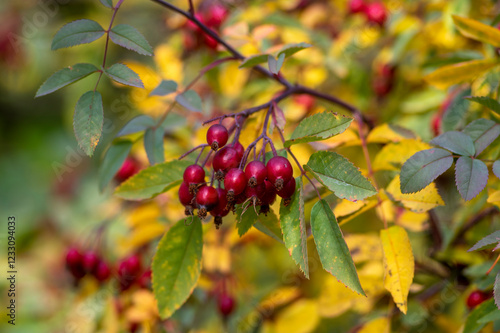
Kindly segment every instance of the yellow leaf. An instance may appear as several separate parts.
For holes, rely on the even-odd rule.
[[[473,60],[445,66],[438,69],[425,77],[426,80],[431,84],[441,89],[445,89],[452,85],[468,81],[471,81],[479,77],[485,72],[498,65],[499,63],[497,59],[483,59],[481,60]]]
[[[377,215],[381,221],[392,222],[394,221],[396,213],[396,208],[393,202],[389,200],[382,200],[380,204],[377,205],[376,210],[375,210]]]
[[[366,323],[358,332],[359,333],[389,333],[390,331],[390,322],[389,318],[385,317],[379,317]]]
[[[434,183],[430,184],[422,190],[418,192],[410,194],[405,194],[401,193],[400,186],[400,179],[399,175],[393,179],[389,185],[386,190],[393,198],[394,200],[399,201],[407,208],[415,212],[420,213],[425,212],[440,205],[444,205],[444,202],[440,196]]]
[[[358,216],[371,209],[377,206],[377,200],[369,200],[366,204],[366,205],[361,208],[361,209],[350,215],[344,218],[340,219],[339,220],[339,225],[341,226],[345,224]]]
[[[455,25],[462,35],[469,38],[479,41],[483,42],[488,43],[496,47],[500,47],[500,31],[495,27],[490,26],[475,20],[454,15],[452,15]]]
[[[249,69],[239,69],[239,63],[235,62],[231,62],[222,67],[219,73],[219,83],[221,91],[223,94],[229,97],[235,97],[239,95],[248,78],[250,71]]]
[[[338,217],[349,215],[357,211],[367,204],[363,200],[355,201],[357,202],[352,202],[348,200],[342,199],[339,204],[337,204],[333,210],[335,216]]]
[[[134,209],[129,215],[127,220],[127,224],[132,228],[140,226],[142,224],[147,224],[155,221],[159,218],[161,214],[161,210],[156,202],[153,201],[148,203],[143,204]]]
[[[367,138],[367,142],[372,143],[377,143],[398,142],[408,138],[408,137],[399,132],[393,127],[386,123],[385,124],[375,127],[370,133]]]
[[[155,320],[158,316],[157,303],[152,292],[144,289],[140,289],[132,295],[132,305],[126,310],[125,315],[128,321],[137,323]]]
[[[300,289],[296,287],[282,287],[275,290],[269,295],[259,304],[259,308],[264,310],[265,309],[276,308],[283,305],[288,303],[297,298],[301,293]]]
[[[154,53],[154,60],[158,69],[159,74],[165,79],[173,80],[179,83],[183,82],[184,76],[184,72],[183,63],[181,57],[181,50],[173,47],[168,43],[164,43],[155,48]]]
[[[115,299],[110,295],[107,300],[107,303],[105,309],[104,316],[102,320],[102,332],[111,333],[119,333],[119,321],[116,304],[115,303]]]
[[[487,201],[489,203],[495,203],[500,202],[500,191],[496,191],[494,192],[489,194]]]
[[[387,144],[376,156],[374,160],[373,165],[374,170],[392,170],[396,171],[401,169],[401,165],[409,158],[414,154],[419,151],[432,148],[429,144],[416,139],[404,139],[399,142],[391,143]]]
[[[227,273],[230,272],[231,266],[231,262],[230,249],[225,246],[220,246],[212,244],[205,244],[203,251],[203,266],[206,271],[209,272]]]
[[[318,307],[316,301],[312,300],[302,299],[296,302],[295,302],[278,313],[275,322],[275,333],[288,333],[292,332],[297,333],[308,333],[314,330],[319,322]]]
[[[344,237],[347,245],[350,250],[352,258],[355,263],[359,263],[367,261],[374,260],[372,261],[382,260],[382,249],[378,235],[373,233],[367,234],[348,234]]]
[[[425,230],[428,226],[427,222],[428,220],[428,215],[425,213],[417,213],[406,210],[398,214],[397,213],[396,223],[402,226],[411,231],[417,232]]]
[[[385,282],[384,280],[385,287],[391,294],[396,305],[405,315],[407,311],[407,298],[414,275],[414,257],[409,239],[405,229],[399,226],[393,226],[389,228],[381,231],[380,233],[384,256]]]

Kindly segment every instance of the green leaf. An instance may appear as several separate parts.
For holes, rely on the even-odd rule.
[[[363,176],[357,167],[344,157],[334,152],[320,151],[312,154],[308,162],[304,167],[322,184],[335,193],[337,197],[346,199],[351,201],[362,200],[377,193],[370,181]]]
[[[55,73],[46,80],[41,86],[36,93],[35,97],[39,97],[53,92],[63,87],[71,84],[89,75],[98,71],[98,68],[91,64],[84,63],[80,63],[60,70]]]
[[[178,86],[176,82],[172,80],[162,80],[162,81],[150,94],[150,96],[165,96],[172,93],[177,91]]]
[[[237,223],[238,233],[240,237],[244,235],[250,228],[258,223],[263,226],[279,226],[278,218],[271,208],[267,214],[267,215],[262,214],[256,215],[255,211],[254,211],[253,207],[249,207],[243,215],[241,214],[242,210],[241,207],[236,210],[237,218]]]
[[[283,244],[284,244],[280,228],[279,221],[273,211],[273,213],[274,217],[269,219],[260,220],[258,221],[254,224],[254,228],[255,228],[266,235],[274,239]]]
[[[487,236],[486,236],[479,241],[472,247],[467,251],[471,252],[470,251],[482,250],[497,244],[500,243],[500,230],[494,232]]]
[[[82,95],[78,101],[75,108],[73,125],[74,127],[75,135],[79,144],[82,149],[88,156],[92,156],[101,136],[103,124],[103,107],[101,94],[96,91],[89,91]]]
[[[139,31],[135,28],[129,25],[125,24],[119,24],[112,28],[109,34],[109,38],[116,44],[121,46],[125,48],[136,52],[143,55],[152,56],[153,54],[153,50],[149,43]]]
[[[478,195],[485,187],[488,179],[488,169],[484,162],[480,160],[471,158],[466,156],[462,156],[457,160],[455,168],[455,176],[456,184],[460,194],[464,200],[469,201]]]
[[[498,308],[496,309],[484,316],[477,320],[479,321],[476,322],[480,323],[484,323],[486,324],[495,321],[500,320],[500,311]]]
[[[270,72],[276,75],[278,74],[283,64],[285,57],[284,53],[283,55],[282,53],[278,58],[279,59],[274,58],[274,56],[270,55],[268,57],[268,65]]]
[[[456,131],[451,131],[442,134],[430,141],[431,144],[436,145],[449,150],[460,155],[474,156],[475,152],[474,144],[471,137],[464,133]]]
[[[487,119],[481,118],[472,122],[466,126],[462,131],[469,136],[473,140],[475,149],[475,156],[477,156],[493,142],[500,134],[500,125],[493,121]]]
[[[496,47],[500,47],[500,32],[497,28],[493,27],[472,19],[458,16],[452,15],[453,20],[457,28],[460,32],[464,36],[478,41],[487,43],[492,45]]]
[[[171,188],[181,184],[184,171],[192,162],[181,160],[182,161],[174,160],[168,162],[160,163],[142,170],[128,179],[115,190],[115,194],[119,197],[129,200],[141,200],[151,198],[161,193],[165,192]]]
[[[99,169],[99,190],[102,191],[113,178],[119,170],[123,164],[129,153],[133,144],[133,142],[129,140],[120,140],[113,143],[108,149],[105,155],[101,165]]]
[[[448,65],[444,66],[429,74],[425,78],[429,83],[441,89],[449,88],[449,86],[468,81],[472,81],[490,70],[494,67],[498,66],[499,63],[497,59],[491,58],[487,59],[474,60]]]
[[[493,173],[494,173],[497,178],[500,178],[500,160],[498,160],[494,162],[492,168]]]
[[[138,74],[133,71],[128,67],[123,64],[117,63],[104,70],[104,72],[108,77],[117,82],[126,85],[135,87],[144,88],[144,86]]]
[[[353,118],[338,115],[332,112],[323,112],[308,117],[301,121],[294,131],[290,140],[287,140],[284,145],[285,147],[289,147],[295,144],[324,140],[344,132],[350,125],[353,119]]]
[[[309,272],[307,246],[307,235],[305,222],[304,209],[303,186],[301,177],[296,177],[296,190],[289,205],[285,207],[282,200],[280,208],[280,221],[284,242],[292,258],[299,266],[306,278],[309,278]]]
[[[112,9],[113,7],[113,5],[112,0],[100,0],[100,1],[104,6]]]
[[[256,66],[262,63],[264,63],[268,61],[268,54],[258,54],[260,55],[256,55],[248,57],[240,64],[239,68],[247,68]]]
[[[454,130],[462,124],[470,105],[470,101],[464,97],[469,96],[471,92],[470,88],[462,91],[452,98],[451,102],[445,112],[443,116],[442,123],[442,128],[444,132]]]
[[[152,127],[156,124],[155,123],[154,119],[149,116],[145,115],[141,115],[132,119],[120,130],[116,136],[118,137],[127,135],[139,132],[145,131],[147,128]]]
[[[342,283],[354,291],[362,295],[365,295],[358,278],[357,272],[348,248],[333,212],[326,201],[321,198],[313,207],[311,213],[311,228],[314,239],[323,268],[338,279]]]
[[[500,273],[497,273],[495,280],[494,287],[494,300],[495,304],[497,307],[497,309],[500,309]],[[500,319],[499,317],[498,319]]]
[[[482,105],[486,107],[500,115],[500,103],[497,101],[489,97],[483,96],[475,96],[473,97],[466,97],[467,99],[471,101]]]
[[[53,39],[51,47],[52,50],[84,44],[90,43],[98,39],[104,35],[105,31],[98,23],[92,20],[85,19],[81,19],[69,23],[63,26],[56,34]]]
[[[453,164],[453,158],[451,153],[438,147],[418,152],[411,156],[403,165],[401,169],[401,186],[400,188],[402,193],[412,193],[420,191],[427,186],[440,175],[446,171]]]
[[[159,314],[162,319],[169,318],[189,297],[195,288],[201,272],[203,242],[202,235],[202,225],[200,219],[195,217],[190,225],[186,225],[184,218],[173,225],[170,229],[159,242],[157,250],[152,263],[152,280],[153,290],[158,306]]]
[[[196,92],[192,90],[188,90],[182,94],[176,96],[175,100],[181,105],[187,109],[194,112],[202,112],[202,101],[200,97]]]
[[[147,155],[149,161],[151,165],[159,163],[164,162],[164,142],[163,138],[164,136],[164,132],[162,128],[150,128],[146,130],[144,137],[144,145]]]
[[[303,42],[300,43],[288,44],[283,47],[279,52],[278,50],[278,57],[283,54],[287,58],[300,51],[307,48],[311,47],[313,45]]]
[[[496,307],[493,299],[490,299],[478,305],[467,317],[463,331],[463,333],[476,333],[480,332],[482,328],[487,324],[485,323],[478,322],[478,320],[492,312],[495,311]]]

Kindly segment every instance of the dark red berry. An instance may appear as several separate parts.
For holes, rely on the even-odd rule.
[[[107,280],[111,275],[111,270],[109,266],[105,261],[101,260],[100,260],[94,270],[93,274],[95,277],[99,282],[103,282]]]
[[[483,302],[489,298],[491,298],[489,294],[479,290],[474,290],[476,291],[471,292],[467,299],[467,305],[470,310]]]
[[[216,229],[220,229],[219,228],[222,223],[222,217],[227,216],[230,210],[230,206],[228,203],[226,190],[221,188],[217,188],[218,196],[218,203],[216,207],[209,213],[213,216],[214,216],[214,223],[216,227]]]
[[[205,181],[205,170],[200,165],[194,164],[187,167],[184,172],[183,177],[184,182],[188,183],[189,184],[193,183],[195,184],[204,183]]]
[[[218,192],[214,187],[210,186],[204,186],[198,190],[196,197],[196,202],[199,207],[198,216],[202,219],[206,218],[207,213],[216,207],[218,203]]]
[[[179,195],[179,199],[182,205],[185,206],[193,206],[194,202],[193,201],[194,195],[190,193],[190,189],[188,184],[184,181],[179,188],[178,195]]]
[[[189,19],[186,23],[186,26],[191,30],[197,32],[202,32],[202,31],[195,23],[190,20]],[[199,21],[203,23],[205,23],[204,17],[199,13],[195,13],[195,18]]]
[[[282,190],[284,184],[288,182],[293,176],[293,169],[289,161],[285,157],[279,156],[275,156],[268,161],[266,166],[267,170],[267,175],[268,179],[275,187],[278,191]]]
[[[72,268],[82,266],[82,256],[78,249],[74,248],[70,248],[67,252],[66,257],[66,265],[68,268]]]
[[[214,50],[216,50],[218,45],[218,41],[210,36],[206,34],[203,35],[203,40],[206,46],[211,49]],[[215,146],[212,146],[212,150],[213,148]]]
[[[239,164],[240,159],[236,150],[228,146],[227,146],[217,151],[212,162],[213,168],[216,172],[216,177],[218,180],[222,180],[227,172],[228,171],[233,168],[237,168]]]
[[[210,145],[213,150],[216,151],[220,148],[224,147],[226,145],[229,135],[228,131],[227,130],[224,126],[219,124],[215,124],[210,127],[207,132],[207,141],[208,145]]]
[[[235,149],[237,151],[238,159],[238,163],[240,162],[243,157],[245,150],[245,149],[242,144],[238,141],[233,145],[230,146]]]
[[[120,285],[121,290],[125,290],[131,287],[136,280],[139,275],[141,271],[141,262],[140,257],[136,255],[133,255],[125,259],[120,262],[118,270],[118,274]]]
[[[247,199],[250,198],[259,199],[264,195],[266,188],[265,184],[263,183],[259,184],[254,187],[246,187],[245,192],[244,192]]]
[[[138,284],[141,288],[146,289],[150,289],[151,287],[151,281],[152,273],[151,269],[148,269],[140,276],[138,280]]]
[[[248,180],[248,186],[253,187],[259,184],[263,183],[267,176],[267,169],[264,163],[260,161],[256,160],[252,161],[246,165],[245,170],[245,174]]]
[[[366,4],[365,4],[364,0],[351,0],[349,3],[349,9],[350,13],[354,13],[352,14],[364,12],[366,8]]]
[[[265,191],[259,199],[260,199],[262,205],[267,205],[267,206],[271,205],[275,202],[277,193],[275,188],[272,183],[266,180],[264,182],[265,187]]]
[[[219,28],[224,20],[225,20],[228,14],[228,12],[226,8],[220,4],[219,3],[215,3],[209,8],[205,18],[206,22],[206,24],[210,27]]]
[[[283,189],[277,192],[278,195],[283,198],[283,204],[286,208],[291,202],[291,198],[293,195],[295,191],[296,187],[296,183],[295,178],[291,178],[283,187]]]
[[[121,167],[117,173],[116,172],[115,178],[119,183],[123,182],[138,172],[140,168],[139,164],[135,159],[131,157],[127,157],[123,163]]]
[[[218,296],[218,309],[221,314],[225,317],[229,316],[233,311],[235,307],[236,304],[234,298],[224,293]]]
[[[234,203],[236,204],[240,204],[244,203],[247,199],[246,193],[246,189],[245,192],[244,192],[236,197]]]
[[[245,190],[247,183],[247,178],[244,171],[238,168],[234,168],[229,170],[225,176],[224,181],[224,186],[227,192],[227,198],[229,202],[233,202],[235,197],[240,194]]]
[[[93,251],[89,251],[83,254],[82,261],[83,267],[87,274],[88,273],[92,273],[97,266],[100,260],[97,254]]]
[[[387,11],[383,3],[381,2],[374,2],[370,4],[367,4],[365,10],[365,14],[369,22],[370,22],[383,26],[387,18]]]

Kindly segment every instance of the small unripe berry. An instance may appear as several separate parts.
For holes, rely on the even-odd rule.
[[[278,192],[283,189],[284,184],[288,182],[293,176],[293,169],[289,161],[285,157],[279,156],[275,156],[269,160],[266,166],[267,170],[267,175],[268,179],[275,187]]]
[[[229,135],[228,131],[227,130],[224,126],[219,124],[215,124],[210,127],[207,132],[207,141],[208,145],[210,145],[213,150],[216,151],[220,148],[224,147],[226,145]],[[217,45],[216,43],[215,46]]]
[[[227,198],[229,202],[233,202],[235,197],[240,194],[245,190],[247,183],[247,178],[245,174],[241,169],[237,168],[233,168],[228,171],[224,179],[224,186],[227,192]]]
[[[225,317],[229,316],[233,311],[235,307],[236,304],[234,298],[224,293],[218,296],[218,309],[221,314]]]
[[[205,186],[200,188],[196,196],[196,202],[199,207],[198,216],[202,219],[206,218],[207,213],[216,207],[218,203],[218,192],[214,187],[210,186]]]
[[[245,170],[245,174],[248,180],[248,186],[252,187],[257,185],[263,183],[267,176],[267,169],[264,163],[260,161],[256,160],[252,161],[246,165]]]
[[[471,292],[467,299],[467,305],[470,310],[483,302],[489,298],[491,296],[487,293],[483,292],[479,290],[474,290],[476,291]]]
[[[236,150],[228,146],[227,146],[217,151],[214,157],[212,162],[213,168],[216,172],[216,178],[219,180],[223,180],[225,175],[230,169],[238,167],[240,160],[238,154]]]

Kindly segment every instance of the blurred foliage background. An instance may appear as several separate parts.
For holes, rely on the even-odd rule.
[[[33,99],[37,89],[46,78],[63,67],[79,62],[102,63],[104,41],[54,52],[50,50],[52,37],[63,24],[81,18],[91,18],[106,27],[112,13],[96,0],[1,1],[0,5],[0,134],[0,208],[4,220],[13,214],[17,221],[17,326],[7,325],[4,315],[8,285],[4,277],[0,281],[0,299],[2,306],[1,332],[126,332],[135,329],[145,331],[188,332],[221,332],[225,326],[229,331],[254,332],[352,332],[371,319],[394,313],[391,299],[384,290],[381,250],[376,232],[383,226],[374,209],[353,216],[342,227],[369,299],[354,295],[321,268],[314,246],[310,246],[311,280],[304,280],[283,246],[254,228],[240,240],[230,217],[221,232],[206,224],[202,278],[192,297],[170,320],[159,322],[151,292],[145,287],[120,296],[112,282],[101,287],[89,277],[76,289],[64,267],[64,255],[69,246],[95,249],[112,264],[132,253],[140,252],[147,267],[159,237],[184,214],[173,190],[144,203],[126,202],[112,196],[114,183],[100,193],[96,179],[101,157],[119,129],[137,114],[160,116],[172,98],[147,96],[163,78],[187,84],[196,76],[200,69],[226,53],[192,40],[184,19],[146,0],[125,0],[116,21],[136,26],[154,47],[155,55],[149,59],[111,44],[108,63],[123,62],[139,74],[146,88],[125,88],[104,79],[100,85],[106,117],[103,137],[92,160],[80,151],[71,128],[74,105],[82,92],[93,88],[94,80],[84,80],[48,96]],[[464,38],[453,27],[451,13],[491,23],[499,12],[498,4],[489,0],[384,0],[389,15],[384,27],[367,23],[365,17],[348,14],[348,1],[253,0],[249,1],[227,0],[222,3],[230,13],[220,30],[223,37],[247,57],[289,43],[308,42],[314,46],[287,60],[281,73],[290,80],[333,94],[357,106],[377,124],[390,123],[409,128],[426,142],[434,136],[431,121],[449,94],[426,84],[422,77],[443,64],[495,56],[496,49]],[[426,213],[399,221],[408,229],[418,268],[410,294],[408,315],[394,315],[392,332],[458,332],[467,313],[465,298],[493,261],[486,253],[466,253],[470,245],[499,226],[498,218],[479,224],[466,234],[466,243],[435,249]],[[164,159],[171,160],[204,141],[206,130],[200,123],[212,115],[233,112],[268,101],[281,87],[276,83],[246,69],[238,69],[238,62],[229,62],[209,72],[194,88],[203,98],[203,113],[191,113],[179,107],[169,117]],[[466,207],[460,206],[457,191],[447,186],[446,205],[435,210],[447,222],[443,232],[452,236],[463,223],[486,205],[487,194],[478,196]],[[310,145],[293,146],[303,165],[314,150],[335,148],[363,170],[366,166],[354,129],[334,138]],[[279,103],[288,119],[286,133],[290,133],[303,116],[327,109],[342,113],[346,112],[320,100],[305,100],[299,97]],[[235,295],[237,307],[226,324],[218,313],[213,291],[222,285]],[[385,64],[394,68],[394,79],[388,92],[377,92],[376,83]],[[263,120],[258,115],[248,121],[241,140],[246,147]],[[143,146],[137,143],[131,152],[144,168],[148,163]],[[337,203],[337,217],[348,216],[358,208]],[[471,87],[474,96],[489,88],[478,84]],[[498,70],[481,82],[499,82]],[[380,172],[379,182],[385,186],[392,178]],[[372,143],[370,150],[373,160],[381,147]],[[6,264],[6,252],[1,250],[1,268]],[[439,251],[439,261],[429,258],[429,253]],[[182,8],[187,8],[187,1],[174,0]],[[2,245],[6,229],[2,227]]]

